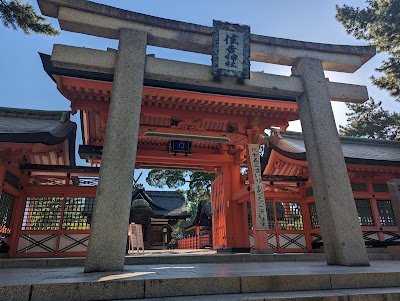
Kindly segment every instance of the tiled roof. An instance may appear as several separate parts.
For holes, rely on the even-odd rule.
[[[0,108],[0,142],[34,143],[40,143],[50,145],[58,144],[64,141],[71,135],[75,140],[76,123],[69,121],[70,112],[58,111],[51,111],[31,110],[8,108]]]
[[[191,216],[186,210],[186,206],[185,199],[182,193],[177,191],[146,191],[142,188],[134,188],[132,199],[142,198],[148,202],[155,216],[160,217],[164,217],[185,218]]]
[[[211,223],[212,212],[211,203],[210,201],[202,200],[198,203],[197,211],[195,216],[191,218],[191,220],[186,223],[184,227],[185,229],[194,226],[206,226]]]
[[[340,137],[344,157],[347,163],[373,165],[381,165],[400,166],[400,141],[393,141],[383,140],[352,137]],[[302,133],[294,132],[279,133],[279,131],[273,130],[269,139],[268,146],[287,157],[299,160],[306,160],[306,152]]]
[[[68,146],[69,166],[75,166],[75,143],[77,126],[75,122],[70,121],[70,111],[54,111],[32,110],[0,107],[0,142],[21,143],[38,143],[48,145],[55,145],[63,143],[68,139]]]

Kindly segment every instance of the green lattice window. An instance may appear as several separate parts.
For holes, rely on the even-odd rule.
[[[374,192],[388,192],[389,190],[387,184],[373,184],[373,188]]]
[[[5,182],[11,185],[16,188],[18,188],[19,180],[19,178],[10,172],[8,171],[6,171],[4,179],[4,183]]]
[[[267,214],[268,224],[270,230],[275,230],[275,219],[274,215],[273,202],[266,202],[266,210]]]
[[[351,185],[352,191],[365,192],[367,192],[367,184],[365,183],[351,183]]]
[[[315,203],[310,203],[309,205],[308,203],[310,218],[311,225],[313,229],[321,227],[319,225],[319,223],[317,213],[316,207]]]
[[[275,224],[274,215],[273,202],[266,202],[266,209],[267,213],[268,225],[270,230],[275,230]],[[252,229],[252,220],[251,207],[250,202],[247,202],[248,221],[248,228],[251,229]]]
[[[95,198],[75,197],[66,197],[65,204],[62,226],[62,230],[86,230],[90,229],[90,224],[93,208]]]
[[[397,225],[392,205],[390,200],[380,200],[376,202],[378,203],[377,204],[380,220],[380,224],[383,226],[395,226]]]
[[[60,225],[63,197],[27,197],[24,213],[23,221],[22,226],[22,230],[58,230]]]
[[[370,202],[369,200],[355,200],[356,205],[359,218],[360,225],[363,226],[375,226],[374,220],[371,207]]]
[[[4,226],[5,227],[10,228],[11,218],[12,213],[15,199],[14,196],[11,195],[3,191],[0,197],[0,226]]]

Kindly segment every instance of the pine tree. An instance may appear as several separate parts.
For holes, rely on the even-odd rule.
[[[363,9],[353,7],[346,5],[341,7],[337,5],[336,8],[337,11],[336,18],[345,28],[348,34],[352,35],[358,39],[362,39],[367,41],[376,47],[379,52],[388,52],[389,58],[383,62],[382,67],[375,69],[385,75],[378,78],[372,77],[373,83],[380,88],[388,91],[391,96],[395,97],[397,101],[400,101],[400,0],[366,0],[367,7]]]
[[[379,139],[396,140],[400,140],[400,114],[383,110],[380,102],[375,102],[371,97],[367,102],[359,104],[360,103],[348,103],[346,104],[350,112],[345,114],[348,116],[349,125],[340,126],[339,135],[348,136],[370,138]]]
[[[21,0],[13,0],[9,1],[5,0],[0,0],[0,18],[3,24],[6,28],[10,28],[15,30],[21,28],[26,35],[30,35],[31,32],[44,35],[55,36],[60,33],[48,23],[44,22],[47,20],[42,16],[37,14],[34,8],[28,3],[22,3]]]

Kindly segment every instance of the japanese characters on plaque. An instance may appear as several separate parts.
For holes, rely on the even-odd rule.
[[[250,27],[248,26],[213,20],[213,40],[212,63],[212,74],[217,77],[222,76],[227,76],[236,77],[242,79],[250,79]]]
[[[259,151],[259,144],[249,144],[248,146],[249,150],[249,154],[254,181],[255,199],[256,224],[257,230],[268,230],[268,224],[266,208],[264,194],[264,190],[262,182],[262,175],[260,158]]]

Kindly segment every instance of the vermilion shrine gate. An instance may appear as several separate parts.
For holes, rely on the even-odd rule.
[[[242,48],[250,47],[251,60],[292,66],[292,76],[288,77],[256,72],[249,73],[249,79],[242,75],[237,79],[213,72],[210,66],[160,59],[146,54],[146,46],[151,45],[207,54],[212,54],[212,28],[139,14],[85,1],[38,0],[43,15],[59,18],[61,29],[120,40],[118,50],[99,50],[59,45],[55,45],[51,56],[41,55],[45,70],[57,84],[57,88],[71,103],[72,113],[81,113],[83,144],[79,148],[79,155],[94,166],[101,165],[98,187],[77,186],[83,181],[82,176],[98,176],[99,169],[69,166],[66,159],[56,162],[35,160],[36,147],[25,149],[25,141],[15,144],[5,143],[7,158],[2,165],[3,174],[8,171],[23,180],[24,189],[4,184],[18,197],[12,219],[13,231],[9,239],[11,256],[26,256],[17,246],[24,235],[35,234],[34,245],[46,249],[46,242],[55,239],[55,251],[31,253],[36,256],[71,256],[63,251],[67,240],[80,248],[76,255],[85,254],[90,229],[69,230],[69,224],[63,223],[68,208],[76,209],[71,203],[72,198],[81,203],[95,197],[85,271],[119,270],[123,269],[134,168],[186,169],[213,172],[218,175],[212,187],[213,245],[216,250],[248,251],[254,240],[254,252],[309,251],[323,239],[328,264],[353,265],[369,265],[360,223],[360,211],[355,203],[348,175],[367,188],[354,194],[369,201],[371,214],[361,223],[377,242],[386,242],[388,234],[398,241],[398,234],[388,192],[373,190],[399,175],[399,157],[391,163],[363,161],[361,166],[346,165],[329,101],[363,102],[368,98],[366,87],[332,82],[325,78],[323,71],[354,72],[376,53],[369,47],[331,45],[294,41],[254,35],[249,36],[250,43]],[[24,232],[23,215],[35,197],[52,197],[62,209],[54,228]],[[300,118],[303,127],[305,149],[282,148],[277,131],[268,141],[267,153],[261,160],[258,152],[261,134],[270,126],[286,131],[289,122]],[[174,141],[185,142],[185,155],[175,151]],[[240,167],[248,167],[248,176],[241,175]],[[38,176],[48,179],[39,183],[33,179]],[[225,31],[232,36],[233,28]],[[51,183],[51,176],[59,179]],[[61,145],[57,143],[58,157]]]

